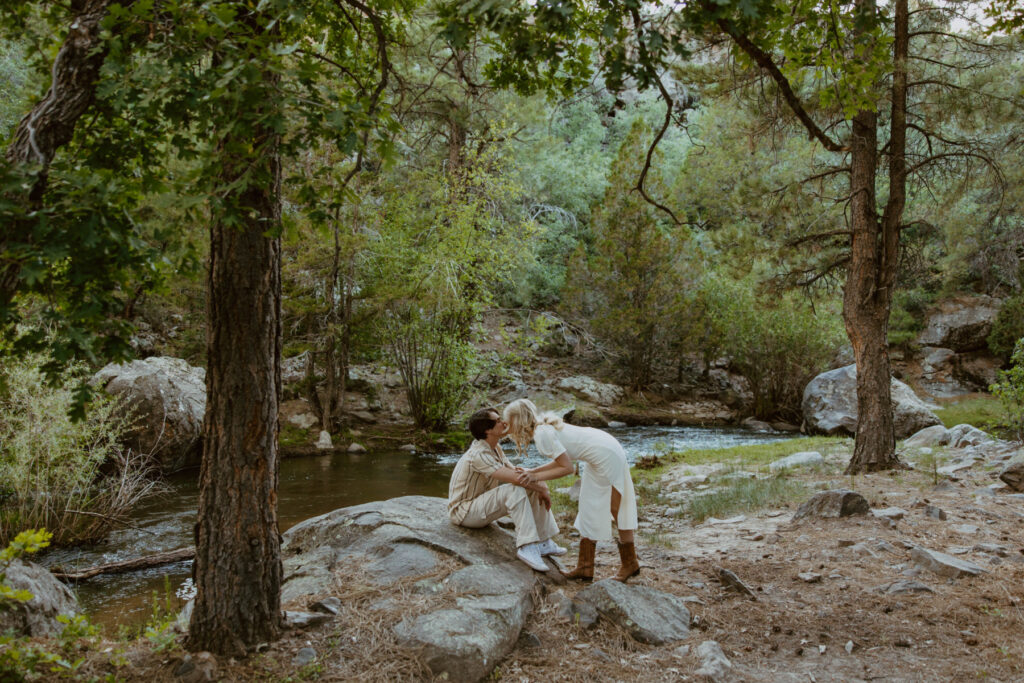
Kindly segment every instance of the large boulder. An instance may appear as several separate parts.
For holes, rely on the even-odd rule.
[[[564,378],[557,384],[560,389],[567,390],[581,398],[596,404],[605,406],[614,404],[622,400],[624,393],[623,389],[616,385],[603,383],[586,376],[581,375]]]
[[[537,582],[555,579],[532,571],[516,559],[512,534],[497,526],[474,530],[453,526],[448,519],[445,498],[410,496],[340,509],[303,522],[285,532],[283,549],[285,573],[282,591],[283,604],[306,603],[329,594],[338,579],[359,571],[361,581],[381,587],[430,575],[427,595],[434,596],[426,608],[418,611],[396,610],[391,628],[401,644],[416,649],[434,676],[456,681],[475,681],[485,677],[514,646],[532,606]]]
[[[808,517],[829,518],[837,518],[858,515],[867,515],[870,511],[870,505],[861,494],[846,489],[838,489],[819,492],[799,506],[793,517],[794,521]]]
[[[19,635],[34,636],[44,636],[58,634],[64,626],[57,621],[58,616],[72,617],[78,610],[78,603],[70,589],[58,580],[46,569],[35,563],[20,559],[13,559],[5,571],[5,583],[16,590],[26,590],[32,594],[32,599],[24,603],[10,602],[0,607],[0,634],[11,629]]]
[[[991,297],[963,297],[943,302],[927,316],[925,328],[917,339],[917,343],[922,346],[942,347],[958,352],[974,351],[986,348],[986,340],[1000,307],[1000,301]]]
[[[199,464],[201,456],[201,434],[206,402],[205,369],[190,366],[185,360],[168,357],[152,357],[123,364],[109,364],[94,375],[92,382],[113,395],[123,397],[136,417],[136,426],[126,439],[126,445],[141,453],[149,453],[155,457],[163,470],[169,472]]]
[[[855,434],[857,425],[856,365],[849,365],[842,368],[828,371],[817,376],[805,387],[802,403],[804,418],[809,431],[827,434]],[[895,379],[891,379],[891,398],[894,415],[896,438],[901,439],[909,436],[926,427],[941,424],[941,420],[913,391],[910,387]]]

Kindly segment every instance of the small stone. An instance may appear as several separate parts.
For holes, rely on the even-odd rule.
[[[309,647],[303,647],[295,655],[291,663],[293,667],[300,669],[312,663],[316,660],[317,654],[313,648]]]
[[[680,658],[684,658],[689,656],[691,647],[685,644],[675,648],[672,652],[673,656]]]
[[[856,542],[852,540],[846,539],[841,539],[837,541],[837,547],[842,548],[854,546]]]
[[[979,529],[977,526],[968,524],[960,524],[952,527],[953,531],[963,534],[970,535],[974,535],[978,533]]]
[[[341,601],[339,598],[331,596],[312,604],[310,607],[313,611],[327,614],[336,615],[340,612],[342,605]]]
[[[694,673],[699,676],[705,676],[713,681],[723,679],[732,667],[730,660],[726,657],[719,644],[714,641],[703,641],[696,649],[696,654],[701,660],[701,667]]]
[[[899,551],[895,546],[885,540],[881,540],[876,543],[875,548],[881,551],[895,554],[899,552]]]
[[[997,555],[1001,557],[1008,557],[1008,551],[1006,547],[997,544],[987,543],[982,543],[974,546],[972,550],[976,552],[983,552]]]
[[[1020,491],[1024,492],[1024,462],[1015,462],[1008,465],[1000,472],[999,477],[1008,487],[1016,491]]]
[[[888,507],[886,508],[872,510],[872,514],[876,517],[896,520],[903,519],[906,514],[906,511],[898,507]]]
[[[764,535],[760,533],[756,533],[752,535],[746,537],[742,540],[753,541],[760,541],[764,539]]]
[[[756,597],[751,589],[744,584],[732,571],[719,567],[716,570],[719,580],[725,588],[737,591],[750,597],[756,599]]]
[[[934,593],[933,589],[923,583],[916,581],[902,579],[880,586],[876,587],[875,591],[890,595],[927,592]]]
[[[706,523],[712,525],[718,525],[733,524],[741,522],[746,520],[745,515],[740,515],[725,519],[720,519],[713,517],[709,518]]]
[[[332,617],[328,614],[319,614],[295,611],[284,611],[285,619],[288,625],[292,628],[307,628],[317,626],[330,621]]]
[[[934,505],[926,505],[924,508],[924,514],[928,517],[939,520],[946,520],[947,518],[946,512]]]
[[[328,450],[333,449],[333,445],[330,433],[324,430],[319,432],[319,437],[316,443],[316,448],[320,450]]]
[[[182,662],[174,672],[176,679],[182,683],[203,683],[218,680],[217,669],[217,662],[215,656],[209,652],[203,652],[186,654]]]
[[[806,583],[820,583],[823,577],[819,574],[811,572],[802,572],[798,574],[798,578],[802,581]]]
[[[870,506],[863,496],[850,490],[839,489],[826,491],[816,494],[800,506],[792,518],[796,520],[808,517],[819,517],[832,518],[856,515],[867,515],[870,511]]]
[[[966,575],[978,575],[987,571],[982,568],[970,562],[936,551],[919,547],[915,547],[911,552],[911,559],[920,567],[944,577],[955,578]]]
[[[626,423],[619,421],[610,421],[607,426],[610,428],[617,429],[625,428],[628,426]]]
[[[518,648],[525,649],[536,649],[542,647],[542,642],[538,636],[530,632],[523,630],[520,634],[516,645]]]
[[[405,444],[399,448],[399,450],[406,451],[412,453],[416,452],[417,448],[414,444]]]
[[[349,445],[348,449],[347,449],[349,453],[364,453],[368,450],[362,445],[356,442],[354,442]]]
[[[844,648],[847,653],[847,654],[851,654],[854,648],[854,644],[852,640],[848,640]]]

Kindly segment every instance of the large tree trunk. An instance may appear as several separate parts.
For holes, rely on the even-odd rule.
[[[236,657],[259,643],[277,639],[283,626],[280,604],[282,566],[277,515],[278,458],[278,414],[281,386],[281,251],[280,228],[281,168],[275,132],[263,123],[270,111],[241,111],[238,118],[255,122],[222,143],[219,151],[223,164],[221,178],[225,186],[247,176],[246,185],[233,196],[228,216],[216,216],[211,225],[208,286],[207,395],[196,541],[195,569],[197,592],[187,647]],[[272,97],[266,97],[275,78],[267,73],[264,83],[240,86],[260,88],[260,97],[240,97],[238,101],[261,101],[267,109],[274,106]],[[267,17],[252,13],[245,17],[254,36],[267,24]]]
[[[48,170],[57,151],[71,140],[78,120],[93,103],[98,76],[106,55],[100,24],[106,13],[111,0],[71,0],[71,9],[75,16],[65,40],[54,59],[50,89],[19,123],[5,153],[6,162],[13,165],[26,165],[37,169],[37,174],[23,195],[9,198],[28,208],[38,208],[46,191]],[[22,261],[15,259],[0,261],[0,310],[6,308],[14,298],[20,279]],[[12,243],[32,241],[25,226],[16,223],[0,226],[0,259]]]
[[[890,196],[882,220],[878,218],[875,191],[878,116],[875,112],[863,111],[856,115],[853,122],[851,165],[851,255],[844,295],[844,321],[854,352],[857,368],[858,422],[853,456],[846,471],[851,474],[897,468],[901,466],[895,454],[894,420],[891,399],[891,374],[887,336],[889,315],[898,262],[899,230],[905,197],[906,61],[908,36],[906,0],[898,0],[896,13],[895,68],[893,86],[893,112],[889,151]],[[869,7],[873,10],[873,2],[862,2]]]

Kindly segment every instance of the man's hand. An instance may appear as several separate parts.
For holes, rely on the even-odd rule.
[[[530,487],[530,485],[537,483],[536,477],[530,472],[525,470],[521,470],[517,480],[518,484],[524,487]]]
[[[538,495],[541,501],[547,510],[551,510],[552,503],[550,493],[546,488],[543,490],[538,492]]]

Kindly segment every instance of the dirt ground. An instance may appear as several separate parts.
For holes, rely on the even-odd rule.
[[[733,665],[725,681],[1024,681],[1024,500],[990,489],[991,473],[975,468],[935,487],[930,476],[911,471],[862,475],[854,481],[839,474],[841,453],[828,467],[790,475],[821,487],[823,475],[833,488],[855,488],[877,509],[895,506],[906,512],[896,521],[872,516],[792,521],[795,505],[747,512],[693,526],[664,503],[643,501],[638,543],[643,572],[630,583],[654,587],[686,599],[692,615],[690,637],[683,642],[660,646],[643,645],[603,619],[587,630],[559,619],[551,595],[558,589],[571,596],[587,584],[542,585],[535,596],[537,605],[514,649],[497,666],[491,679],[515,681],[669,681],[706,680],[695,673],[702,664],[694,651],[702,641],[716,640]],[[438,605],[422,596],[433,576],[420,577],[384,589],[363,583],[357,574],[340,578],[335,593],[344,600],[343,611],[330,626],[293,632],[243,661],[218,661],[212,679],[231,681],[430,680],[415,654],[396,645],[389,628],[397,619]],[[81,673],[100,677],[110,673],[125,681],[189,680],[175,677],[186,653],[174,643],[159,652],[144,638],[131,644],[112,642],[104,655],[90,655]],[[915,568],[908,548],[915,545],[952,554],[985,569],[981,576],[950,579]],[[613,576],[619,562],[613,544],[598,546],[597,579]],[[885,594],[878,589],[903,578],[924,583],[932,592]],[[730,569],[754,594],[752,598],[724,587],[718,578],[718,568]],[[313,662],[298,664],[294,656],[306,646],[318,653]],[[579,540],[567,534],[559,540],[572,546],[565,564],[573,565]],[[945,511],[945,520],[926,515],[926,504]],[[568,531],[571,511],[564,511],[560,520]]]

